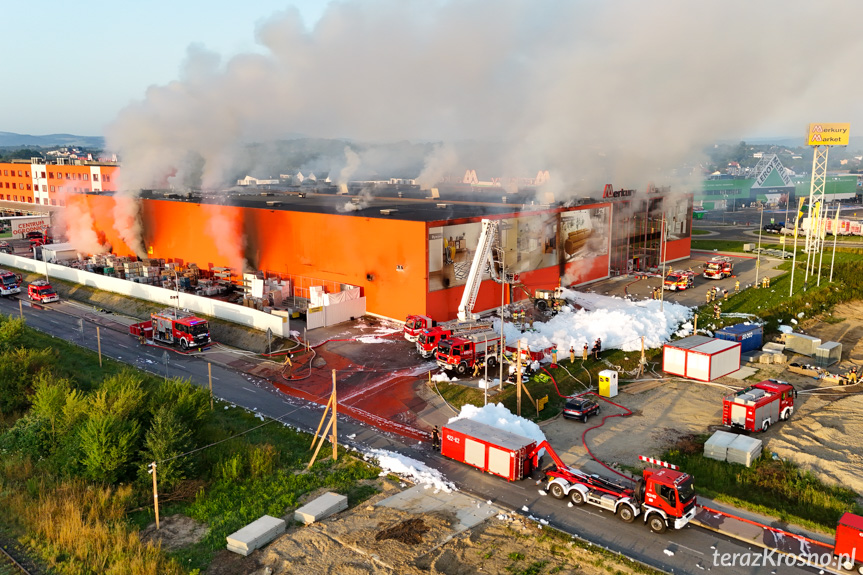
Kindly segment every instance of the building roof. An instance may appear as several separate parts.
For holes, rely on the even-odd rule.
[[[519,194],[518,203],[514,202],[513,194],[509,194],[508,201],[504,203],[498,198],[477,194],[480,199],[473,201],[418,197],[392,197],[363,195],[307,192],[303,191],[283,191],[256,189],[232,190],[215,194],[181,194],[169,191],[149,190],[142,192],[141,197],[145,199],[228,205],[252,208],[388,219],[429,222],[444,221],[491,216],[513,216],[523,212],[531,212],[562,208],[560,204],[548,205],[532,204],[533,195]],[[597,200],[596,204],[609,202]]]

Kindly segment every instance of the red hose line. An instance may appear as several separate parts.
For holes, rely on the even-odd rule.
[[[579,394],[576,396],[586,395],[588,394],[593,395],[602,400],[623,410],[626,413],[618,414],[611,414],[604,416],[599,424],[585,430],[582,435],[583,446],[591,458],[608,470],[617,475],[631,482],[631,478],[615,470],[597,458],[590,449],[586,441],[586,436],[589,431],[601,427],[607,419],[615,417],[625,417],[633,414],[631,410],[600,395],[592,391],[588,391]],[[569,397],[561,394],[558,387],[555,378],[545,367],[541,368],[548,374],[552,381],[559,396],[563,398]]]

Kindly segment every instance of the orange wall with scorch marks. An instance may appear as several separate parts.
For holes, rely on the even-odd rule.
[[[223,241],[224,237],[236,233],[238,237],[245,237],[246,247],[242,253],[252,268],[277,273],[301,275],[359,286],[367,300],[367,309],[371,312],[394,318],[401,318],[425,309],[427,288],[425,223],[341,215],[295,212],[154,200],[140,200],[144,246],[152,249],[151,257],[180,259],[185,263],[193,262],[202,268],[231,266],[230,241]],[[114,199],[106,196],[75,196],[77,202],[83,199],[93,217],[98,231],[102,230],[118,255],[132,254],[112,227]]]

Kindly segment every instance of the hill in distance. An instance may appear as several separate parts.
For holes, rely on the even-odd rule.
[[[68,134],[53,134],[34,136],[36,135],[21,134],[6,132],[0,132],[0,147],[33,146],[48,148],[70,146],[75,146],[89,148],[104,148],[104,138],[97,136],[83,136]]]

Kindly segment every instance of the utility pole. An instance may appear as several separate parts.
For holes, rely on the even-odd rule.
[[[100,369],[102,366],[101,342],[100,334],[100,330],[99,326],[96,327],[98,353],[99,363]]]
[[[502,281],[501,286],[502,288],[500,314],[500,339],[499,384],[501,391],[503,388],[503,378],[505,350],[504,318],[505,293],[507,286],[505,268],[505,253],[502,246],[502,236],[503,232],[502,225],[499,229],[500,239],[500,245],[498,249],[501,261],[501,275]]]
[[[660,282],[660,310],[664,311],[664,281],[666,276],[665,273],[665,258],[663,254],[663,247],[665,243],[665,218],[664,207],[661,223],[660,248],[659,252],[662,268],[662,272]]]
[[[805,198],[801,197],[798,204],[798,209],[795,218],[795,223],[793,231],[794,241],[792,256],[792,262],[791,277],[789,293],[790,298],[793,294],[794,276],[796,265],[796,256],[798,233],[798,225],[802,208]]]
[[[153,495],[155,514],[156,527],[158,531],[160,529],[159,514],[159,507],[157,485],[157,476],[156,471],[157,465],[155,461],[149,465],[149,471],[153,477]]]
[[[487,405],[488,384],[488,361],[489,357],[488,340],[487,333],[486,331],[485,342],[485,353],[484,368],[485,372],[484,381],[484,405]]]
[[[209,383],[210,399],[211,411],[215,410],[214,409],[213,387],[212,386],[212,364],[208,362],[208,379]]]
[[[522,382],[521,359],[521,340],[519,339],[517,343],[516,368],[517,372],[516,382],[517,386],[517,415],[521,417],[521,403],[522,399],[521,395],[522,389]]]

